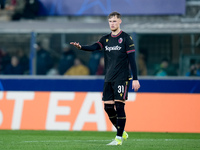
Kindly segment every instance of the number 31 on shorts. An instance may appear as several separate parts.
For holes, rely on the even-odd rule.
[[[118,93],[124,93],[124,85],[118,85]]]

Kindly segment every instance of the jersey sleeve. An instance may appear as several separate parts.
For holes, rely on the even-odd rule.
[[[132,73],[133,77],[133,80],[138,80],[137,73],[137,67],[135,59],[135,48],[134,43],[131,36],[127,36],[126,41],[126,53],[128,54],[128,58],[129,60]]]
[[[102,50],[104,48],[103,44],[104,46],[104,40],[105,42],[104,38],[105,40],[104,35],[100,40],[95,43],[91,45],[85,45],[81,46],[81,50],[88,51]]]
[[[81,46],[81,50],[87,51],[91,51],[100,50],[101,48],[99,44],[95,43],[91,45],[85,45]]]
[[[105,38],[104,37],[100,37],[102,38],[97,42],[100,46],[102,50],[104,48],[104,44]]]
[[[128,35],[126,38],[126,53],[129,54],[135,52],[135,46],[131,36]]]

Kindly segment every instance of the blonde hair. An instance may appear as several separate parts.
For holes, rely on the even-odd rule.
[[[116,17],[121,19],[121,14],[115,11],[116,12],[113,12],[108,15],[108,19],[112,18],[112,17],[116,16],[118,16]]]

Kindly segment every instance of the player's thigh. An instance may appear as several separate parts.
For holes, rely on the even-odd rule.
[[[119,100],[123,101],[127,100],[128,96],[128,91],[130,83],[130,81],[126,81],[122,80],[123,81],[116,81],[113,86],[114,92],[114,100]]]
[[[114,93],[112,87],[111,82],[105,82],[104,84],[103,95],[102,99],[104,102],[109,101],[115,100],[114,99]]]

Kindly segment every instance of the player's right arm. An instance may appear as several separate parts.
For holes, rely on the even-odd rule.
[[[75,46],[76,48],[86,51],[90,51],[101,50],[101,46],[97,43],[95,43],[91,45],[83,45],[83,46],[78,43],[74,42],[70,42],[70,44]]]
[[[74,46],[78,49],[81,49],[81,45],[78,43],[74,42],[70,42],[70,44]]]

